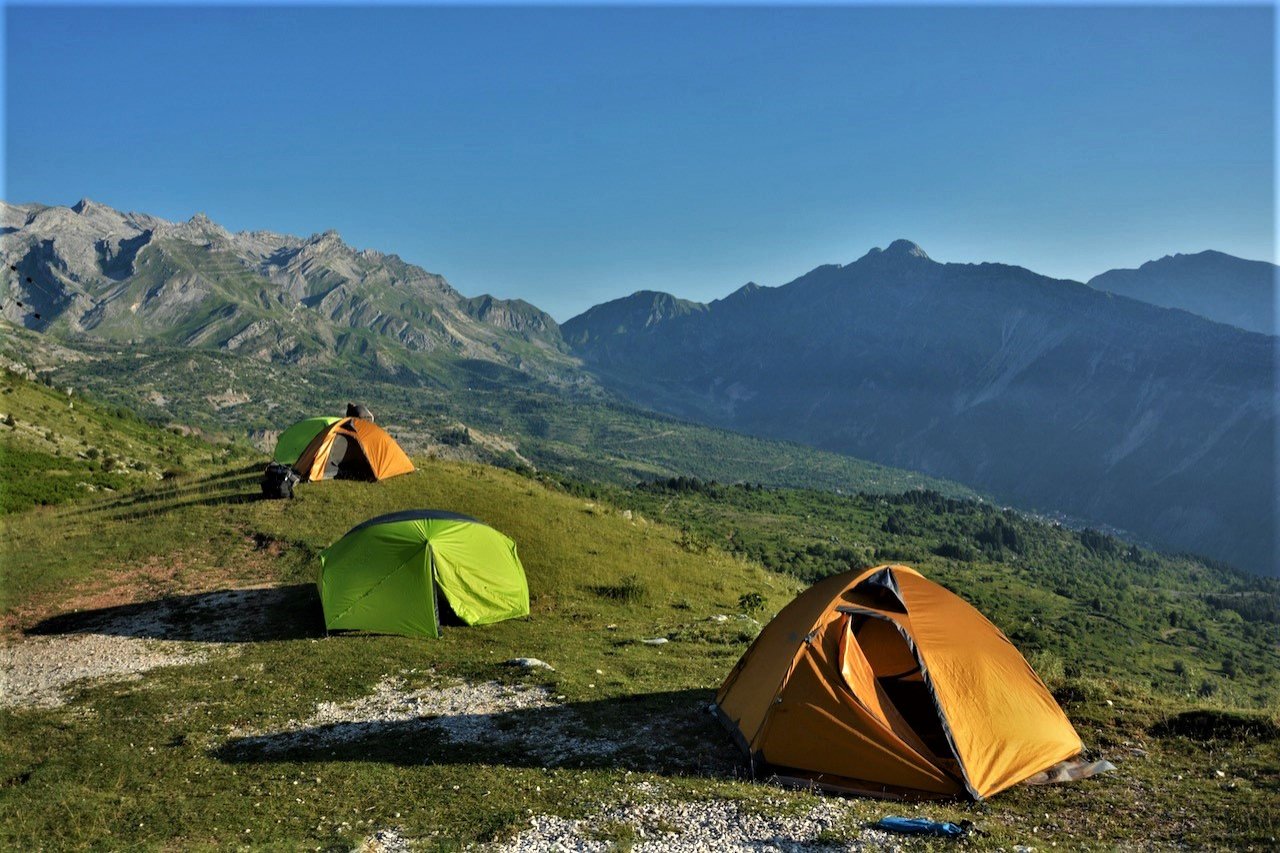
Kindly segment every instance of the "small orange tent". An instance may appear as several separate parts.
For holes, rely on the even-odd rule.
[[[297,459],[293,466],[304,482],[326,479],[354,479],[374,481],[412,472],[416,469],[405,453],[388,433],[369,420],[358,418],[343,418],[327,426],[319,432]]]
[[[730,673],[715,698],[719,714],[757,769],[770,768],[782,778],[845,791],[891,796],[969,796],[980,800],[1081,753],[1081,739],[1042,681],[1001,631],[965,601],[907,566],[895,565],[831,576],[802,593],[770,622]]]

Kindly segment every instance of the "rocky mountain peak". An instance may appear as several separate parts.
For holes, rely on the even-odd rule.
[[[333,245],[343,242],[339,233],[336,229],[328,229],[320,233],[314,234],[306,242],[316,245]]]
[[[883,249],[877,247],[869,250],[859,261],[863,262],[874,259],[884,260],[889,259],[916,259],[931,260],[927,253],[917,244],[912,241],[904,239],[897,239]]]
[[[726,302],[733,300],[737,300],[748,297],[764,289],[761,285],[753,281],[749,281],[722,299],[717,301]]]
[[[883,252],[884,255],[889,256],[912,257],[925,259],[929,259],[928,255],[918,244],[906,239],[897,239],[890,244]]]

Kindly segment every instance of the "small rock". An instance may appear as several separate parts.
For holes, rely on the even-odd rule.
[[[659,646],[667,644],[670,641],[664,637],[653,638],[641,640],[643,644],[653,646]]]
[[[1223,770],[1215,770],[1214,775],[1218,778],[1225,778],[1226,774]]]
[[[506,665],[521,667],[525,669],[546,669],[551,671],[555,671],[554,667],[546,662],[536,658],[518,658],[505,661]]]

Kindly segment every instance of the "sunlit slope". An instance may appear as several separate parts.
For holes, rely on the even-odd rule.
[[[418,459],[419,472],[373,485],[338,481],[302,485],[293,501],[258,500],[258,465],[172,479],[140,492],[18,514],[7,522],[1,607],[8,627],[26,629],[25,643],[79,643],[99,637],[190,644],[202,658],[128,680],[72,684],[66,707],[0,710],[0,764],[8,769],[0,796],[0,847],[86,847],[109,837],[112,846],[222,848],[247,842],[275,847],[355,846],[381,826],[443,848],[512,837],[536,815],[592,815],[606,802],[651,791],[669,801],[728,801],[784,814],[811,807],[812,796],[745,780],[734,744],[705,710],[714,689],[766,620],[803,587],[807,570],[825,571],[846,535],[878,553],[915,544],[883,529],[882,509],[913,525],[932,513],[958,538],[971,521],[963,508],[912,503],[920,518],[891,501],[820,506],[823,494],[741,490],[759,503],[721,492],[689,500],[686,495],[548,482],[488,466]],[[983,848],[1033,842],[1051,812],[1056,838],[1066,844],[1259,842],[1275,829],[1268,814],[1277,731],[1266,712],[1231,710],[1232,692],[1201,698],[1153,688],[1141,664],[1119,655],[1046,673],[1090,749],[1119,762],[1122,772],[1056,789],[1014,789],[981,809],[956,802],[931,805],[931,816],[978,821]],[[325,637],[313,585],[318,551],[369,516],[412,507],[444,508],[478,517],[517,541],[533,600],[531,617],[478,628],[450,627],[439,641],[357,634]],[[1028,650],[1018,630],[1038,605],[1055,599],[1030,562],[1021,570],[981,555],[966,564],[917,552],[925,569],[968,595]],[[346,708],[494,682],[532,685],[543,704],[523,711],[483,705],[456,708],[440,716],[332,726],[314,723],[321,708]],[[855,799],[838,805],[847,815],[832,839],[853,838],[888,808],[882,802]],[[1137,648],[1150,628],[1145,622],[1119,623],[1108,636],[1118,649]],[[1218,621],[1205,620],[1167,641],[1182,645],[1220,636]],[[555,668],[522,670],[507,660],[538,657]],[[1086,654],[1090,646],[1057,644],[1050,635],[1042,648]],[[1203,724],[1178,715],[1195,706],[1211,709]],[[76,802],[78,820],[65,821],[57,804]],[[288,734],[301,724],[311,740]]]
[[[0,512],[11,512],[91,497],[103,492],[126,491],[186,471],[196,471],[223,464],[243,449],[229,450],[141,420],[129,409],[99,404],[63,387],[49,387],[6,369],[0,377]]]

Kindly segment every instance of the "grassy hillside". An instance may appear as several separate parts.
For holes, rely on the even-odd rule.
[[[185,472],[201,471],[245,457],[248,447],[214,447],[206,442],[143,421],[128,408],[104,406],[61,388],[48,387],[6,369],[0,376],[0,465],[5,473],[0,483],[0,513],[9,513],[43,505],[53,505],[99,493],[125,491]]]
[[[135,493],[11,516],[5,534],[3,607],[10,636],[0,653],[15,682],[30,649],[69,668],[87,646],[106,659],[171,657],[138,677],[67,682],[63,705],[0,707],[0,846],[224,848],[237,845],[346,849],[387,830],[430,850],[509,838],[555,816],[584,819],[583,837],[625,846],[667,832],[693,832],[693,825],[652,816],[729,810],[737,824],[773,820],[786,832],[819,810],[830,816],[819,834],[781,836],[834,846],[868,841],[866,822],[895,812],[974,821],[981,831],[966,847],[1176,845],[1264,848],[1275,835],[1280,736],[1273,713],[1246,709],[1274,675],[1274,656],[1257,659],[1269,673],[1244,672],[1249,691],[1219,690],[1207,698],[1151,687],[1148,621],[1107,619],[1106,643],[1135,651],[1098,663],[1091,643],[1058,644],[1059,615],[1076,606],[1037,576],[1043,548],[1064,547],[1063,566],[1077,560],[1081,538],[1014,528],[1035,543],[1025,557],[952,561],[918,552],[920,567],[973,599],[1027,651],[1058,654],[1063,670],[1049,675],[1090,750],[1118,764],[1117,773],[1065,787],[1014,789],[986,804],[908,804],[828,799],[745,780],[736,747],[705,711],[713,690],[758,630],[809,579],[847,561],[878,559],[892,549],[922,548],[932,535],[921,521],[930,512],[957,537],[983,512],[926,503],[751,490],[627,489],[549,482],[490,467],[422,460],[420,473],[375,485],[339,482],[304,485],[295,501],[256,501],[256,466],[176,478]],[[361,635],[323,636],[313,586],[316,553],[359,520],[407,506],[447,508],[481,517],[518,541],[533,595],[530,618],[482,628],[454,628],[440,641]],[[1236,642],[1231,620],[1206,615],[1203,590],[1233,595],[1216,574],[1187,564],[1185,611],[1211,642]],[[503,664],[514,657],[538,657],[556,668],[525,670]],[[1030,613],[1044,629],[1036,644],[1020,635]],[[881,530],[895,512],[906,531]],[[1169,639],[1181,651],[1194,645],[1175,631]]]
[[[363,401],[408,449],[426,453],[441,447],[462,423],[477,433],[473,457],[509,467],[532,465],[590,480],[628,484],[640,479],[686,475],[731,482],[742,481],[833,490],[891,492],[927,487],[954,496],[974,493],[956,483],[789,443],[756,438],[680,421],[622,404],[595,388],[553,386],[519,371],[489,362],[438,357],[425,378],[390,364],[376,373],[351,365],[338,369],[318,364],[288,367],[217,351],[147,345],[121,350],[111,345],[78,340],[74,358],[50,355],[51,339],[18,329],[0,350],[60,385],[75,385],[161,422],[176,421],[214,431],[269,436],[303,417],[325,413],[342,414],[348,401]]]
[[[585,487],[613,501],[621,501],[652,518],[680,527],[691,547],[720,548],[807,583],[848,568],[901,561],[917,567],[989,613],[1049,680],[1065,685],[1067,677],[1139,685],[1169,699],[1206,701],[1225,706],[1280,709],[1280,583],[1188,556],[1166,555],[1132,546],[1093,530],[1073,531],[975,501],[949,499],[935,493],[836,496],[815,492],[717,485],[684,478],[622,491]]]

